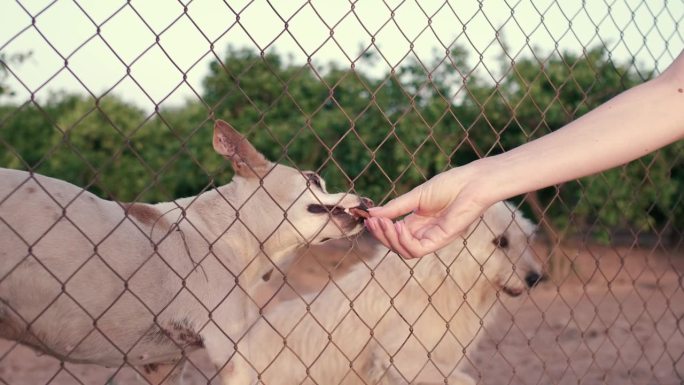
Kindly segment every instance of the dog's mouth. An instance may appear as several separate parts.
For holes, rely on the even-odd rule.
[[[525,290],[525,288],[521,286],[510,285],[505,283],[500,280],[496,280],[495,283],[496,288],[501,292],[502,292],[511,297],[517,297],[521,295]]]
[[[516,286],[514,285],[508,285],[504,283],[500,280],[495,283],[499,291],[503,292],[511,297],[518,297],[526,291],[531,289],[538,285],[538,284],[547,280],[547,276],[539,272],[534,271],[530,271],[525,275],[524,280],[524,284]]]
[[[500,289],[500,290],[506,294],[511,297],[517,297],[521,295],[524,291],[524,289],[522,288],[513,288],[508,286],[502,285],[501,284]]]
[[[373,203],[369,198],[361,197],[357,206],[351,207],[346,207],[338,205],[314,204],[307,205],[307,212],[314,214],[328,214],[336,226],[345,233],[344,236],[352,236],[357,234],[363,230],[363,226],[365,219],[369,218],[368,208],[373,207]],[[319,241],[324,242],[333,238],[339,238],[338,235],[333,237],[325,237]]]
[[[370,217],[368,210],[368,205],[362,201],[361,204],[355,207],[346,208],[341,206],[334,205],[312,204],[307,207],[308,212],[316,214],[322,214],[327,213],[331,215],[332,219],[341,224],[346,228],[349,224],[355,225],[362,224],[364,220]]]

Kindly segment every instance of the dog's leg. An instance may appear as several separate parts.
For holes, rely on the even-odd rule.
[[[182,385],[183,381],[182,377],[185,364],[185,358],[182,358],[180,361],[174,364],[150,364],[144,365],[138,368],[138,372],[142,375],[147,384],[154,385]]]

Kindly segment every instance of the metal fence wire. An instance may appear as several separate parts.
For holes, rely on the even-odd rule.
[[[363,229],[363,207],[386,202],[441,171],[508,150],[559,128],[621,92],[661,73],[683,49],[683,1],[480,1],[241,1],[197,0],[163,1],[18,0],[0,5],[0,355],[0,384],[419,384],[681,384],[684,380],[683,288],[684,148],[680,142],[616,169],[521,196],[489,208],[464,237],[436,254],[408,261],[381,247]]]

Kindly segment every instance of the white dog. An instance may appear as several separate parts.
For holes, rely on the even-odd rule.
[[[205,347],[211,359],[224,373],[226,364],[233,357],[235,344],[256,317],[256,308],[249,298],[254,283],[299,246],[355,234],[363,228],[361,218],[350,214],[350,209],[371,203],[367,200],[351,194],[328,194],[319,175],[268,162],[249,142],[225,122],[219,120],[215,123],[213,145],[216,151],[230,160],[235,172],[233,182],[193,197],[153,205],[137,203],[127,204],[103,200],[80,188],[62,181],[21,171],[0,169],[0,337],[20,342],[65,361],[113,366],[134,365],[149,383],[179,383],[187,351]],[[231,376],[240,376],[231,369]]]
[[[473,380],[457,368],[464,357],[464,349],[472,350],[483,324],[490,320],[500,301],[500,293],[516,297],[541,280],[540,266],[528,246],[535,227],[509,204],[501,202],[486,210],[481,221],[471,226],[466,239],[459,239],[433,255],[407,262],[367,237],[361,237],[354,254],[371,256],[352,268],[349,273],[333,280],[319,293],[280,302],[266,312],[250,331],[240,349],[244,357],[239,364],[248,363],[253,377],[243,384],[262,383],[270,385],[313,384],[474,384]],[[316,248],[315,254],[336,253],[349,254],[349,250],[334,249],[334,243]]]

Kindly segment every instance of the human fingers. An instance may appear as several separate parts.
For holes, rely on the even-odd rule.
[[[425,225],[415,229],[412,234],[417,238],[422,239],[428,238],[428,233],[435,233],[439,235],[441,239],[452,239],[462,234],[481,214],[483,209],[475,207],[464,210],[465,209],[456,210],[452,205],[452,208],[438,217],[433,217],[431,221]]]
[[[381,217],[373,217],[366,219],[366,226],[371,234],[386,247],[393,250],[395,249],[395,246],[391,243],[387,237],[388,232],[384,229],[388,226],[382,226],[381,223],[386,220],[387,222],[391,223],[388,219]],[[401,221],[402,225],[405,225],[404,221],[408,221],[415,226],[416,221],[422,221],[422,218],[418,215],[414,214],[410,214]],[[396,226],[395,230],[399,228]],[[407,229],[406,231],[411,231]]]
[[[410,252],[399,242],[399,238],[398,229],[399,225],[394,223],[390,219],[384,218],[380,218],[380,225],[383,230],[384,235],[389,245],[388,247],[397,253],[406,258],[414,258],[414,255]]]
[[[441,230],[436,224],[440,221],[440,217],[426,216],[413,213],[403,218],[402,220],[395,223],[395,227],[397,230],[399,245],[393,244],[391,240],[387,240],[393,249],[402,248],[409,252],[402,255],[406,258],[414,258],[423,256],[442,247],[447,242],[440,239],[445,238],[450,235]]]
[[[410,212],[414,210],[418,207],[420,199],[420,186],[406,193],[388,202],[383,206],[379,206],[368,209],[369,214],[373,217],[379,217],[394,218]]]
[[[385,235],[385,233],[380,224],[382,217],[373,217],[366,219],[366,225],[371,234],[381,243],[386,247],[391,249],[391,246]]]
[[[449,244],[459,237],[459,233],[454,233],[446,231],[436,223],[430,223],[418,229],[418,233],[409,231],[401,230],[399,240],[403,247],[407,249],[415,257],[421,257],[435,252]]]
[[[421,239],[416,237],[408,228],[405,222],[397,222],[398,232],[398,241],[401,247],[407,250],[407,254],[403,256],[406,258],[417,258],[422,257],[440,248],[440,246],[431,239],[425,238]]]
[[[438,250],[459,238],[480,215],[479,210],[474,209],[462,212],[458,215],[453,215],[446,213],[438,217],[428,217],[420,219],[417,215],[413,214],[400,223],[398,239],[401,247],[407,250],[412,257],[420,257]],[[394,249],[400,246],[393,245]]]

